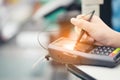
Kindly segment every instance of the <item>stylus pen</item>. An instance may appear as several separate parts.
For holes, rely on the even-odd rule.
[[[68,71],[69,71],[73,74],[77,76],[79,78],[83,80],[96,80],[96,79],[86,73],[79,69],[75,66],[73,65],[67,64],[66,66]]]
[[[76,42],[75,46],[75,48],[77,44],[78,44],[82,37],[85,32],[82,28],[80,35],[79,33],[79,36]],[[90,14],[91,14],[88,20],[86,20],[90,22],[95,12],[95,10],[91,12],[88,14],[84,16],[86,16]]]

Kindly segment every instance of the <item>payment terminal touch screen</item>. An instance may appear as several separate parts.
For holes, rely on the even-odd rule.
[[[75,43],[76,41],[66,38],[59,38],[59,39],[49,44],[48,48],[49,50],[50,55],[55,61],[67,64],[73,64],[78,65],[82,64],[87,65],[92,65],[99,66],[112,67],[116,66],[120,60],[120,48],[115,48],[107,46],[93,46],[86,44],[80,43],[80,47],[79,45],[78,50],[74,50]]]

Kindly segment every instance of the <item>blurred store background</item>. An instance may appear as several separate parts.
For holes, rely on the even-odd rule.
[[[79,0],[73,1],[75,0],[0,0],[0,80],[70,80],[74,80],[78,78],[68,72],[64,65],[51,61],[47,61],[43,59],[46,54],[48,54],[48,51],[40,46],[39,42],[45,47],[47,48],[47,45],[52,41],[58,38],[59,37],[64,36],[68,37],[70,33],[72,30],[72,26],[69,21],[70,18],[79,14],[80,12],[80,2]],[[34,67],[33,69],[33,65],[35,65]],[[63,32],[64,34],[61,33]]]
[[[71,37],[71,35],[74,30],[73,31],[73,26],[70,22],[70,18],[72,17],[76,17],[77,15],[81,13],[81,0],[0,0],[0,80],[80,80],[82,79],[78,78],[69,72],[67,70],[64,64],[57,63],[53,61],[47,61],[43,58],[48,52],[46,49],[48,44],[58,38],[62,36],[67,37]],[[106,23],[112,27],[111,22],[112,24],[111,11],[111,7],[108,8],[103,7],[108,5],[111,6],[111,0],[105,0],[105,4],[101,7],[101,14],[105,13],[111,13],[107,17],[103,15],[104,16],[101,15],[102,19],[106,21]],[[110,11],[108,12],[107,12],[107,8]],[[102,11],[102,10],[106,10],[106,12]],[[34,63],[36,66],[33,67]],[[40,43],[42,44],[40,46],[39,42]],[[112,0],[115,1],[117,0]],[[117,22],[116,25],[118,24]]]

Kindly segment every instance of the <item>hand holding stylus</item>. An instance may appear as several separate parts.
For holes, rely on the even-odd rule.
[[[78,45],[80,41],[85,32],[83,29],[81,29],[81,33],[80,33],[76,42],[75,47],[76,49],[77,43]],[[83,16],[83,17],[88,16],[90,17],[86,20],[90,22],[95,12],[95,10],[93,11],[88,14]],[[90,15],[89,16],[89,14],[90,14]]]
[[[76,17],[78,18],[73,18],[71,19],[71,23],[76,26],[76,30],[78,30],[82,29],[87,32],[89,36],[95,40],[94,44],[97,45],[103,45],[107,46],[120,47],[120,44],[116,43],[118,42],[118,39],[116,38],[120,37],[120,33],[119,33],[115,31],[114,31],[109,27],[98,17],[97,16],[93,16],[93,17],[90,22],[88,21],[87,21],[89,17],[89,16],[82,17],[84,16],[80,15],[78,16]]]

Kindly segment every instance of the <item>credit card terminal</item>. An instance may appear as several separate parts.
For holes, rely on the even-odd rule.
[[[75,42],[76,41],[66,38],[60,38],[55,41],[49,44],[48,48],[49,50],[50,55],[55,61],[67,64],[84,65],[91,65],[98,66],[111,67],[115,67],[120,61],[120,48],[115,48],[107,46],[88,46],[87,44],[85,45],[80,46],[82,47],[77,47],[81,49],[79,50],[74,50]],[[82,50],[85,49],[84,48],[88,50],[86,51]]]

